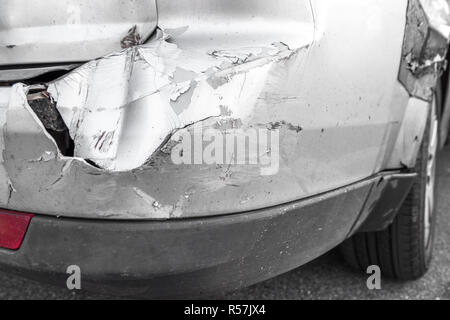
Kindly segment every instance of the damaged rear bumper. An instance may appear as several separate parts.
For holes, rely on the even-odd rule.
[[[361,6],[359,1],[349,1],[346,5],[325,1],[255,1],[241,6],[237,1],[228,7],[223,0],[198,1],[192,7],[192,1],[183,1],[184,11],[175,10],[169,1],[158,1],[158,32],[144,45],[134,46],[89,62],[55,81],[35,86],[20,84],[0,88],[0,149],[0,208],[72,218],[161,220],[215,216],[256,210],[314,196],[364,179],[386,170],[413,167],[428,112],[428,102],[411,95],[398,80],[406,22],[407,0],[382,5],[378,1],[372,0]],[[256,148],[248,146],[248,159],[259,159],[270,153],[277,165],[266,167],[261,162],[241,164],[234,158],[224,162],[174,163],[172,155],[188,153],[179,139],[180,133],[187,132],[196,138],[195,128],[243,139],[259,130],[272,132],[280,140],[276,149],[255,142]],[[73,147],[61,147],[52,132],[67,127]],[[35,100],[36,94],[49,100],[47,104]],[[386,51],[383,55],[372,55],[381,47]],[[210,16],[219,8],[227,14]],[[58,110],[56,118],[46,108]],[[353,38],[351,47],[342,44]],[[225,23],[232,17],[235,23]],[[374,58],[367,64],[367,56]]]
[[[225,216],[167,221],[107,221],[59,218],[39,215],[32,219],[21,248],[17,251],[0,250],[0,265],[2,269],[64,286],[68,277],[67,268],[73,264],[81,268],[81,288],[112,294],[158,298],[196,296],[237,289],[278,275],[308,262],[330,250],[358,230],[378,230],[388,225],[408,191],[415,175],[391,172],[378,175],[340,189],[296,202],[255,211]]]

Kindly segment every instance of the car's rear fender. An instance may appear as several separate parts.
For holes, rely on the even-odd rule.
[[[257,209],[308,197],[360,181],[387,169],[396,169],[413,162],[415,146],[419,143],[429,102],[399,80],[399,71],[403,67],[405,31],[409,16],[408,1],[351,0],[345,1],[245,1],[206,1],[177,2],[182,11],[175,10],[172,1],[158,1],[159,30],[147,44],[129,48],[88,63],[63,77],[40,87],[18,84],[0,91],[6,101],[0,109],[3,130],[0,205],[6,208],[72,217],[134,219],[168,219],[228,214]],[[258,138],[255,149],[248,147],[248,159],[268,155],[270,161],[255,163],[207,163],[201,157],[199,162],[177,164],[172,160],[188,148],[179,137],[200,137],[200,156],[211,140],[204,141],[204,133],[207,129],[221,137],[233,134],[240,138],[262,132],[278,143],[269,146]],[[63,154],[54,138],[30,105],[36,95],[60,113],[74,142],[73,155]],[[417,82],[425,92],[432,88],[432,82]]]

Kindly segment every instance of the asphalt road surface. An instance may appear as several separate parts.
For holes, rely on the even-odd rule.
[[[367,275],[356,272],[346,265],[336,252],[331,252],[308,264],[281,276],[246,289],[240,291],[217,297],[225,299],[446,299],[450,299],[450,148],[447,148],[441,155],[439,171],[440,178],[438,190],[438,221],[433,265],[427,275],[418,281],[404,283],[383,279],[381,290],[370,291],[366,286]],[[39,283],[0,272],[0,299],[83,299],[112,298],[84,292],[72,292],[65,289]]]

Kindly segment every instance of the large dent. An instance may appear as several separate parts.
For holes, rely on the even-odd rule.
[[[3,134],[4,141],[3,162],[8,183],[4,193],[6,206],[32,211],[37,202],[42,213],[70,216],[127,219],[165,219],[183,217],[185,207],[192,204],[191,196],[200,197],[202,191],[216,191],[229,185],[238,185],[260,175],[260,165],[235,167],[233,177],[224,168],[207,166],[200,169],[171,164],[167,146],[177,146],[177,131],[190,130],[195,125],[217,127],[218,123],[239,122],[241,126],[247,126],[259,97],[279,79],[278,69],[291,59],[303,59],[308,51],[308,45],[292,49],[285,43],[275,43],[265,46],[200,52],[180,49],[173,41],[169,42],[170,35],[160,32],[149,44],[132,47],[90,62],[42,88],[38,98],[47,97],[55,105],[68,129],[74,144],[73,156],[66,156],[49,132],[51,128],[30,105],[36,94],[28,92],[31,88],[19,83],[10,89],[8,104],[3,110],[5,119]],[[213,174],[219,179],[213,183],[207,182]],[[239,127],[234,134],[239,135]]]
[[[336,2],[326,0],[296,1],[182,0],[174,7],[172,1],[158,1],[161,32],[146,45],[129,48],[90,62],[43,88],[42,94],[53,100],[69,131],[74,144],[73,156],[63,152],[29,103],[32,88],[17,84],[13,89],[5,110],[3,167],[7,176],[3,204],[12,209],[73,217],[132,219],[165,219],[226,214],[257,209],[304,198],[356,182],[385,169],[383,161],[397,136],[409,97],[398,81],[399,59],[404,32],[404,21],[400,19],[406,10],[407,0],[400,0],[382,7],[379,0]],[[261,165],[174,164],[170,153],[180,147],[179,134],[202,135],[209,129],[242,137],[248,128],[265,128],[279,133],[279,171],[262,174]],[[382,46],[385,54],[373,55]],[[344,45],[350,38],[353,46]],[[220,8],[220,15],[212,14]],[[374,58],[367,64],[367,56]]]
[[[69,129],[70,134],[75,143],[74,156],[92,161],[101,168],[111,171],[125,171],[135,169],[143,165],[160,146],[177,130],[211,117],[223,117],[223,106],[227,107],[228,115],[236,119],[248,119],[257,100],[270,80],[270,70],[301,50],[307,51],[307,47],[292,49],[286,44],[280,43],[269,44],[265,47],[242,48],[232,51],[212,50],[205,53],[179,49],[176,44],[168,42],[169,35],[160,34],[159,38],[146,45],[131,48],[88,63],[49,85],[47,90],[50,94]]]

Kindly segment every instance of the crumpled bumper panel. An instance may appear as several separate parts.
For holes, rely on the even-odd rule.
[[[19,83],[10,88],[0,88],[0,122],[3,128],[0,137],[3,157],[0,162],[0,204],[5,208],[72,217],[131,219],[169,219],[227,214],[258,209],[312,196],[365,179],[385,169],[395,169],[408,162],[403,159],[413,148],[406,143],[420,134],[421,125],[403,128],[402,120],[418,108],[426,113],[427,102],[410,96],[398,79],[408,1],[384,2],[369,0],[362,6],[360,0],[341,3],[326,0],[304,1],[251,1],[179,1],[178,6],[186,10],[174,11],[171,1],[158,1],[158,31],[147,44],[128,48],[87,63],[55,81],[41,85],[27,86]],[[279,133],[279,168],[261,175],[262,165],[174,164],[170,154],[180,146],[179,134],[184,131],[196,135],[196,128],[216,130],[223,133],[244,136],[245,130],[262,128]],[[372,55],[380,46],[386,52],[382,55]],[[36,106],[44,106],[48,112],[36,112]],[[401,133],[400,148],[394,146],[394,142]],[[235,23],[228,23],[229,17],[236,17]],[[344,45],[351,38],[353,46]],[[374,58],[367,64],[367,56]],[[343,12],[356,12],[349,16]]]
[[[160,35],[160,38],[140,47],[133,47],[118,54],[114,54],[88,63],[67,76],[50,84],[48,91],[68,127],[75,144],[74,156],[90,160],[104,169],[112,171],[125,171],[141,167],[160,146],[177,130],[209,118],[224,119],[230,118],[245,121],[251,114],[259,96],[266,90],[267,84],[275,82],[273,70],[282,69],[291,57],[300,58],[307,50],[307,46],[300,48],[291,48],[286,44],[280,43],[269,44],[265,47],[243,48],[236,50],[218,50],[200,54],[187,50],[181,50],[175,44],[168,42],[169,35]]]

